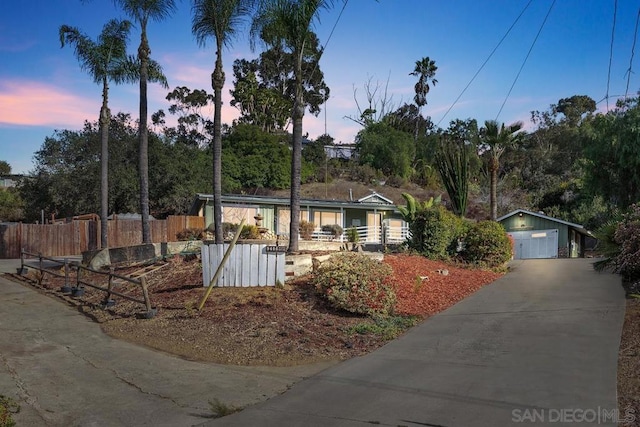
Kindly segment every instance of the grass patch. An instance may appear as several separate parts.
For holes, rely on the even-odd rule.
[[[237,412],[241,411],[242,409],[241,407],[237,407],[225,404],[215,397],[214,399],[209,401],[209,404],[211,412],[211,418],[219,418],[230,415]]]
[[[20,412],[20,405],[13,399],[0,394],[0,427],[14,427],[16,424],[11,415]]]
[[[373,323],[369,322],[360,323],[348,329],[349,334],[372,335],[380,336],[385,339],[393,339],[404,333],[405,331],[414,326],[421,320],[419,316],[378,316],[372,318]]]

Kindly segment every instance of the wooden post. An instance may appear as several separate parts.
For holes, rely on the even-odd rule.
[[[64,267],[65,283],[65,287],[68,287],[69,285],[69,262],[67,258],[65,258],[64,261]]]
[[[152,309],[147,286],[146,279],[145,277],[141,277],[140,279],[144,298],[145,304],[147,311],[147,313],[151,313]]]
[[[246,220],[246,218],[243,218],[229,247],[225,253],[222,260],[218,266],[216,272],[211,280],[207,289],[197,308],[200,311],[203,307],[211,292],[218,278],[222,272],[224,266],[237,242],[241,233]]]

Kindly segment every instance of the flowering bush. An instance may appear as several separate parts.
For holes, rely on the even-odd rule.
[[[387,265],[360,254],[349,252],[343,252],[335,255],[321,265],[316,272],[314,279],[314,284],[316,288],[329,302],[333,306],[356,314],[373,315],[387,315],[392,313],[395,307],[396,297],[393,287],[387,282],[392,274],[392,269]]]

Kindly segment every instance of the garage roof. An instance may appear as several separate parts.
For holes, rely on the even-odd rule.
[[[497,217],[497,222],[501,222],[506,219],[513,216],[521,213],[533,216],[566,225],[574,229],[579,233],[584,235],[591,236],[591,233],[587,230],[580,224],[573,223],[545,215],[543,213],[530,211],[523,209],[518,209],[498,218]]]

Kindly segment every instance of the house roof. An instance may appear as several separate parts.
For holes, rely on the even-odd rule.
[[[370,195],[362,198],[356,201],[330,200],[314,199],[301,199],[300,204],[302,208],[310,206],[316,207],[333,208],[337,209],[342,208],[364,208],[388,210],[396,211],[396,205],[389,199],[375,192]],[[222,195],[221,200],[224,203],[258,204],[267,205],[290,206],[290,199],[286,197],[258,196],[233,194],[235,195]],[[213,195],[209,194],[197,193],[189,213],[194,216],[199,210],[201,205],[209,200],[213,200]]]
[[[376,192],[372,192],[371,194],[362,198],[358,199],[359,204],[360,203],[366,203],[385,204],[394,205],[393,201],[383,196]]]
[[[570,227],[574,229],[578,232],[585,235],[590,235],[592,234],[581,225],[556,218],[551,217],[538,212],[529,211],[524,209],[517,209],[501,217],[497,218],[496,222],[501,222],[506,219],[521,213],[537,217],[543,219],[559,223]]]

